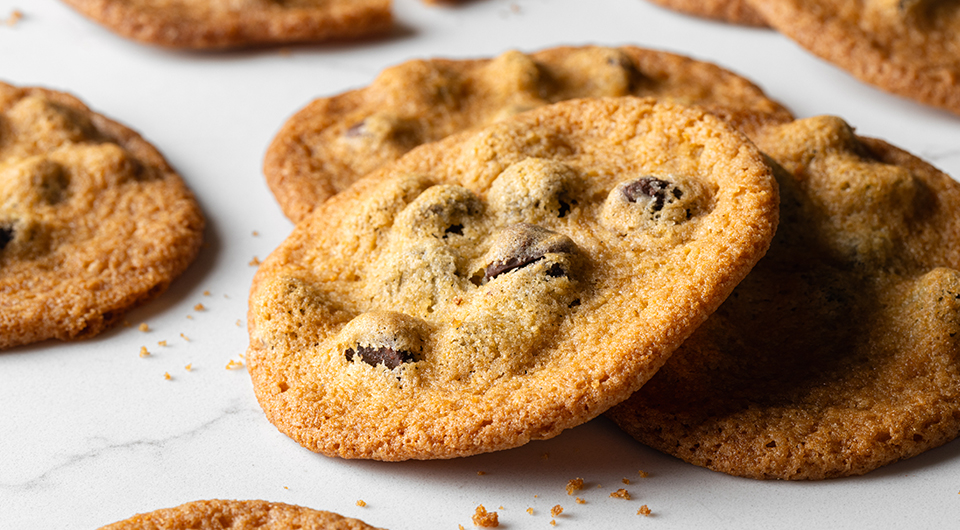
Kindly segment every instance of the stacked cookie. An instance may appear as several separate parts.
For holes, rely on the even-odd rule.
[[[588,420],[616,403],[609,416],[642,442],[705,467],[756,478],[810,479],[859,474],[952,440],[960,431],[957,327],[957,199],[960,186],[927,164],[881,141],[860,138],[839,118],[823,117],[791,122],[789,114],[745,80],[702,63],[631,48],[566,48],[480,61],[416,61],[387,70],[368,88],[314,101],[291,119],[272,142],[264,170],[285,212],[301,221],[289,239],[264,263],[255,280],[250,303],[250,373],[268,419],[307,448],[330,455],[388,460],[453,457],[515,446]],[[712,317],[716,305],[764,252],[776,214],[767,209],[775,191],[764,168],[770,169],[781,189],[781,225],[768,254]],[[660,102],[632,98],[650,89]],[[757,160],[752,141],[768,156]]]
[[[657,3],[689,14],[740,24],[760,26],[768,24],[816,55],[846,70],[859,79],[892,93],[960,114],[960,55],[957,50],[957,43],[960,38],[960,6],[955,2],[938,2],[923,0],[816,0],[717,0],[705,2],[693,2],[686,0],[652,0]]]

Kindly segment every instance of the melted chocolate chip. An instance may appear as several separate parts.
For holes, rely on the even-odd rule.
[[[0,252],[14,239],[14,230],[12,226],[0,226]]]
[[[622,191],[625,197],[629,202],[634,203],[638,202],[642,197],[649,197],[654,199],[654,210],[657,211],[661,210],[669,196],[678,199],[682,197],[683,192],[671,183],[654,177],[644,177],[633,182],[623,187]]]
[[[357,137],[362,136],[364,132],[363,130],[365,121],[361,121],[351,126],[345,131],[344,135],[349,138],[353,138]]]
[[[492,262],[484,270],[484,281],[489,281],[500,275],[526,266],[541,260],[547,253],[570,253],[574,251],[575,245],[570,239],[543,228],[523,223],[518,223],[507,228],[503,233],[507,242],[507,257]],[[552,277],[557,277],[565,274],[563,267],[555,263],[546,273]]]
[[[544,256],[509,257],[505,260],[492,263],[487,266],[485,270],[485,280],[490,280],[500,275],[525,266],[540,260]]]
[[[399,351],[387,346],[376,347],[364,346],[358,346],[356,350],[352,349],[345,350],[345,356],[348,361],[352,361],[355,357],[359,356],[360,360],[372,366],[376,366],[382,364],[391,369],[396,368],[407,362],[412,362],[414,359],[411,352]]]

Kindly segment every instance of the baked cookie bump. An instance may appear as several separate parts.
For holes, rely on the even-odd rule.
[[[132,130],[89,110],[82,102],[67,94],[39,88],[20,88],[0,83],[0,349],[53,338],[65,340],[93,336],[120,319],[124,312],[160,294],[192,261],[200,249],[204,219],[192,194],[158,151]]]
[[[265,178],[285,214],[294,221],[302,220],[313,208],[366,174],[395,160],[414,147],[461,131],[489,124],[540,106],[573,98],[635,96],[665,98],[685,105],[698,104],[725,118],[749,135],[766,124],[791,121],[791,114],[749,81],[715,65],[664,52],[628,46],[616,48],[592,47],[556,47],[529,54],[511,50],[493,59],[457,60],[435,59],[410,61],[384,70],[368,87],[313,101],[288,119],[269,146],[264,162]]]
[[[817,117],[770,129],[756,138],[761,149],[780,163],[781,223],[770,250],[721,307],[639,392],[607,414],[639,441],[694,464],[731,474],[762,479],[819,479],[861,474],[945,443],[960,435],[960,271],[960,184],[914,156],[879,140],[858,137],[839,117]]]
[[[537,109],[486,128],[421,146],[319,206],[257,270],[250,297],[248,366],[257,396],[270,422],[309,449],[332,456],[386,460],[450,458],[519,446],[533,439],[546,439],[594,417],[635,391],[721,302],[765,251],[777,223],[777,189],[762,155],[740,132],[706,111],[648,99],[614,98],[569,101]]]

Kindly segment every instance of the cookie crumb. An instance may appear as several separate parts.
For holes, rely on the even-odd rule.
[[[191,319],[192,321],[193,317],[192,315],[187,315],[186,317],[187,319]]]
[[[199,303],[194,306],[194,310],[198,311],[202,311],[206,309],[202,303]]]
[[[253,229],[252,234],[254,237],[258,237],[260,235],[258,231]]]
[[[630,500],[631,498],[629,492],[625,489],[622,488],[610,494],[610,497],[616,498],[620,498],[626,500]]]
[[[486,472],[484,471],[477,471],[477,475],[481,476],[486,475]]]
[[[646,516],[650,516],[652,512],[650,508],[646,505],[642,505],[636,514]]]
[[[254,256],[250,262],[249,261],[248,265],[253,266],[259,266],[261,262],[257,256]]]
[[[526,511],[528,514],[533,515],[534,515],[534,510],[532,507],[528,507]]]
[[[645,471],[641,470],[637,472],[641,478],[646,478],[650,475]]]
[[[579,504],[586,504],[586,501],[583,499],[579,497],[578,496],[575,500],[576,503]]]
[[[363,500],[357,500],[356,503],[357,506],[362,507],[366,507],[367,503]]]
[[[192,363],[186,365],[185,368],[186,371],[192,371]]]
[[[495,527],[499,527],[498,512],[488,512],[482,504],[476,508],[475,513],[472,517],[473,524],[476,526],[486,528]]]
[[[190,340],[189,338],[182,333],[180,333],[180,337],[189,342]]]
[[[142,358],[149,356],[150,354],[146,347],[147,346],[141,346],[140,350],[139,355]]]
[[[556,524],[557,524],[555,519],[552,519],[550,522],[550,523],[552,526],[556,526]]]
[[[225,368],[228,370],[236,369],[242,367],[243,363],[238,361],[232,360],[230,360],[227,364]]]
[[[172,380],[172,376],[168,373],[170,372],[165,372],[164,377],[165,380]]]
[[[166,347],[167,345],[167,341],[165,340],[160,340],[162,341],[158,341],[158,345],[162,347]]]
[[[552,517],[556,517],[563,513],[563,510],[562,506],[558,504],[551,508],[550,512]]]
[[[139,331],[143,332],[147,332],[151,330],[150,329],[147,323],[141,323],[138,327]]]
[[[569,480],[566,486],[566,491],[568,495],[572,495],[576,491],[582,490],[584,486],[584,480],[581,478],[578,478]]]
[[[631,484],[631,481],[627,478],[623,478],[622,481],[623,484],[627,485]]]
[[[203,291],[203,295],[206,296],[210,296],[211,294],[212,293],[208,290],[204,290],[206,291]]]
[[[6,25],[12,27],[16,25],[23,17],[23,13],[15,8],[8,17],[6,21]]]
[[[239,327],[241,327],[242,326],[241,321],[239,318],[236,322],[236,326]]]

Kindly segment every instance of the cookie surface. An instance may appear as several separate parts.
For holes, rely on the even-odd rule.
[[[230,500],[208,500],[191,502],[175,507],[137,515],[129,519],[104,526],[99,530],[288,530],[292,529],[313,530],[377,530],[357,519],[343,517],[331,512],[315,510],[298,506],[257,500],[242,501]]]
[[[386,460],[448,458],[519,446],[532,439],[546,439],[598,415],[639,387],[722,300],[766,249],[777,219],[777,191],[763,158],[742,134],[706,111],[635,97],[560,102],[482,129],[423,146],[323,204],[259,267],[250,296],[248,370],[267,419],[307,448],[332,456]]]
[[[893,93],[960,114],[960,53],[956,50],[960,37],[960,3],[952,1],[910,0],[748,0],[754,8],[772,26],[815,54],[839,66],[861,80]]]
[[[642,443],[703,467],[751,478],[818,479],[860,474],[945,443],[960,433],[960,214],[960,185],[928,164],[882,141],[857,137],[840,118],[817,117],[776,128],[757,139],[759,146],[787,169],[778,175],[781,193],[781,223],[769,251],[723,305],[639,392],[607,414]]]
[[[734,24],[761,27],[767,27],[766,21],[744,0],[648,0],[654,3],[672,10],[695,16]]]
[[[278,133],[267,151],[263,167],[267,182],[287,217],[298,222],[314,208],[364,175],[396,159],[414,147],[471,128],[485,125],[542,105],[573,98],[634,95],[667,98],[683,104],[700,104],[731,121],[747,133],[768,122],[785,122],[791,119],[789,111],[766,97],[760,89],[748,81],[714,65],[667,53],[638,48],[560,47],[529,54],[510,51],[494,59],[460,60],[415,60],[384,70],[369,87],[314,101],[292,116]]]
[[[285,43],[312,42],[334,39],[356,38],[385,32],[392,25],[391,0],[199,0],[62,0],[82,14],[122,36],[142,42],[175,48],[212,49]]]
[[[202,241],[203,217],[190,191],[157,150],[133,131],[92,111],[71,95],[38,88],[17,88],[0,82],[0,349],[51,338],[70,339],[92,336],[118,320],[124,312],[158,295],[195,257]]]

